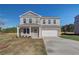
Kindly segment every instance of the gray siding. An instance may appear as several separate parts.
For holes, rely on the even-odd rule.
[[[32,23],[42,25],[57,25],[59,26],[60,24],[60,18],[56,17],[45,17],[41,16],[41,17],[36,15],[32,13],[27,13],[29,14],[24,14],[24,15],[20,17],[20,24],[25,24],[23,22],[24,20],[22,19],[26,19],[26,23],[30,23],[29,22],[30,17],[32,19]],[[47,23],[43,24],[43,20],[46,20],[44,21]],[[49,20],[52,22],[49,24],[48,23]],[[54,20],[56,20],[56,24],[54,24]]]
[[[18,29],[21,29],[29,27],[31,28],[32,27],[38,27],[39,28],[39,32],[37,33],[32,33],[31,31],[31,36],[33,37],[36,36],[37,37],[40,36],[38,37],[42,37],[42,30],[58,30],[58,35],[60,31],[60,18],[58,17],[49,17],[41,16],[37,14],[29,12],[29,13],[26,14],[25,12],[24,14],[20,16],[20,23],[19,27],[21,27]],[[29,19],[32,19],[32,23],[29,23]],[[44,19],[46,23],[44,24],[43,25],[43,21]],[[24,22],[24,19],[26,19],[26,23],[22,23]],[[50,19],[51,23],[49,24],[48,22]],[[54,20],[56,20],[56,24],[54,24]],[[18,31],[17,34],[19,33]],[[36,35],[38,34],[38,36],[37,36]],[[22,30],[21,32],[23,32]],[[21,36],[21,33],[20,34]],[[29,35],[30,35],[30,34],[29,33]],[[33,35],[34,35],[34,36],[33,36]]]

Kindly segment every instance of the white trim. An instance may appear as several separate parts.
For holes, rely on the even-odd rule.
[[[17,37],[19,37],[19,27],[17,27]]]
[[[27,11],[29,12],[26,12],[18,17],[21,17],[26,14],[30,13],[30,12],[39,16],[40,17],[42,16],[38,14],[31,11]]]

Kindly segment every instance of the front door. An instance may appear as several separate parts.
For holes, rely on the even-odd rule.
[[[39,28],[37,27],[32,27],[31,29],[33,30],[31,32],[33,33],[31,33],[33,38],[37,38],[39,33]]]

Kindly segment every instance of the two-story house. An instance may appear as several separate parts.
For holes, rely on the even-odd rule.
[[[74,25],[74,32],[75,34],[79,34],[79,16],[78,14],[75,18]]]
[[[33,38],[37,38],[50,37],[56,37],[60,35],[60,18],[58,17],[54,17],[42,16],[38,14],[31,11],[29,11],[21,15],[20,16],[20,23],[17,28],[17,36],[20,37],[29,37],[29,36]]]

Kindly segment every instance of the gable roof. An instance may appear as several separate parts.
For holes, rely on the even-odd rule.
[[[28,14],[29,13],[33,14],[40,17],[42,16],[38,14],[31,11],[27,11],[29,12],[26,12],[19,16],[20,17],[21,17]]]

